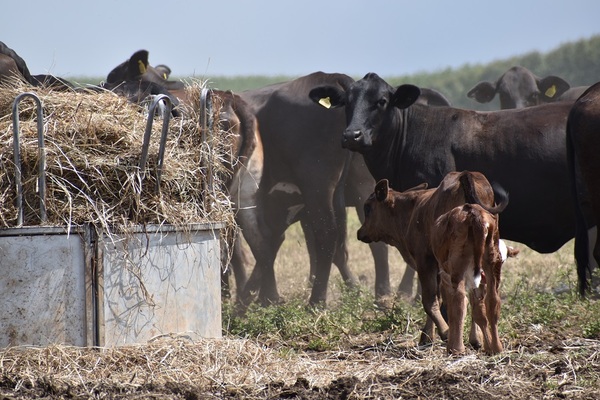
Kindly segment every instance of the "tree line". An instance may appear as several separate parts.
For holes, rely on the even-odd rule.
[[[439,90],[452,102],[453,106],[467,108],[485,110],[500,109],[498,98],[487,104],[480,104],[466,96],[467,92],[477,83],[485,80],[494,82],[512,66],[519,65],[527,68],[540,77],[555,75],[564,79],[573,86],[589,85],[600,81],[600,34],[590,38],[564,44],[547,53],[532,52],[502,60],[495,61],[487,64],[465,65],[456,69],[449,68],[442,71],[431,73],[423,73],[401,77],[388,78],[388,82],[393,85],[397,85],[401,83],[410,83]]]
[[[573,86],[590,85],[600,80],[600,34],[589,38],[563,44],[554,50],[544,53],[536,51],[485,64],[466,64],[458,68],[449,68],[434,72],[427,72],[398,76],[388,76],[384,77],[390,84],[395,86],[404,83],[409,83],[438,90],[446,96],[455,107],[483,110],[492,110],[501,108],[497,99],[487,104],[481,104],[467,97],[467,92],[478,82],[485,80],[494,82],[509,68],[516,65],[524,66],[540,77],[551,75],[560,76]],[[295,78],[288,76],[250,76],[230,77],[217,76],[208,78],[211,87],[238,91],[265,86],[272,83],[285,81]],[[360,80],[361,76],[353,78]]]

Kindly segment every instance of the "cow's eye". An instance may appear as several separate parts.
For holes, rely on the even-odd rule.
[[[385,107],[387,103],[387,99],[383,98],[381,98],[377,103],[378,107],[383,108]]]
[[[540,104],[539,100],[539,96],[538,93],[534,93],[529,96],[528,103],[530,105],[536,105]]]

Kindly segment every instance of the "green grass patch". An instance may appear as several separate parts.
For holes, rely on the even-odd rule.
[[[399,301],[388,307],[379,307],[367,289],[342,287],[341,297],[325,309],[309,308],[303,298],[294,298],[281,305],[263,307],[253,304],[246,311],[243,316],[237,315],[232,305],[225,305],[223,313],[224,329],[225,334],[239,337],[260,339],[268,341],[285,341],[298,349],[323,351],[337,348],[351,336],[360,334],[405,332],[409,326],[415,325],[415,319],[422,319],[422,314],[420,308]]]

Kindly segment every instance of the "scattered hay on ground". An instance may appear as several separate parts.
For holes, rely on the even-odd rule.
[[[474,352],[463,357],[448,357],[441,343],[425,349],[418,349],[410,337],[400,337],[394,340],[366,335],[355,337],[347,349],[323,352],[290,352],[284,347],[266,346],[254,341],[239,339],[205,339],[193,342],[183,338],[162,338],[148,344],[113,348],[80,348],[55,345],[42,348],[19,347],[0,350],[0,394],[17,397],[64,397],[127,398],[136,397],[205,399],[214,398],[248,398],[261,399],[284,398],[310,399],[333,398],[371,399],[378,398],[459,398],[463,399],[548,398],[590,399],[597,395],[597,388],[589,383],[600,379],[600,341],[549,337],[542,342],[528,338],[498,356],[488,357]]]

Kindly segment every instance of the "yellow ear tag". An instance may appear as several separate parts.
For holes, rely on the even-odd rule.
[[[324,97],[326,98],[322,98],[319,100],[319,104],[328,109],[331,108],[331,102],[329,97]]]
[[[167,79],[168,78],[166,73],[163,73],[163,77],[166,81]]]
[[[144,62],[140,60],[138,60],[138,65],[140,73],[141,74],[147,73],[146,72],[146,68]]]
[[[556,93],[556,86],[554,85],[553,84],[550,88],[549,87],[545,93],[545,97],[546,96],[550,98],[554,97],[554,96]]]

